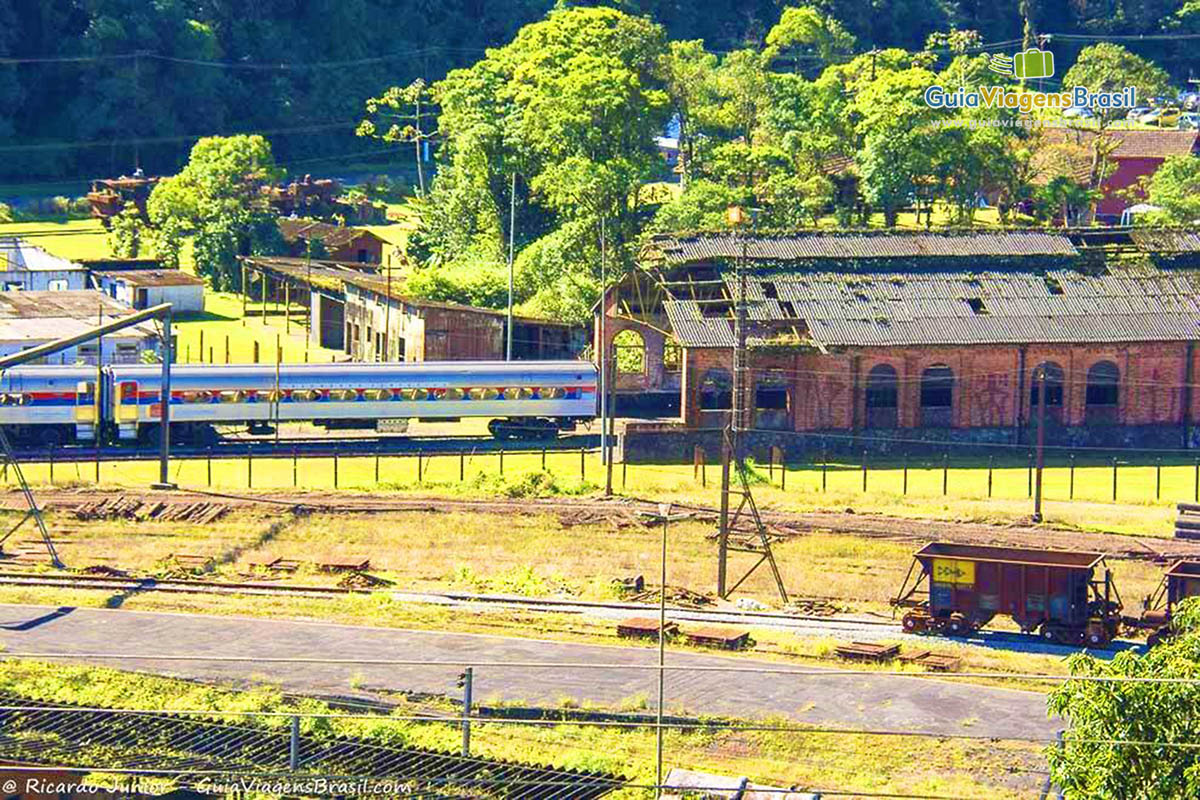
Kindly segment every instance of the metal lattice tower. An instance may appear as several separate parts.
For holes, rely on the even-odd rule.
[[[5,472],[11,469],[24,496],[28,507],[21,519],[0,538],[0,547],[30,519],[34,520],[49,556],[51,565],[57,568],[64,566],[60,560],[46,526],[40,509],[12,449],[10,441],[2,425],[0,428],[0,454]]]
[[[717,593],[722,598],[728,597],[765,562],[770,566],[782,603],[788,603],[788,596],[773,554],[769,534],[761,518],[751,490],[745,459],[745,440],[750,428],[750,368],[747,341],[748,313],[747,290],[747,241],[744,233],[739,230],[741,252],[735,263],[734,347],[730,423],[725,429],[723,439],[721,496],[718,541],[718,570]],[[744,553],[758,556],[758,560],[730,587],[728,583],[728,556],[729,552]],[[730,221],[737,225],[743,221],[742,210],[735,207],[730,209]],[[737,473],[737,488],[732,485],[731,466]]]

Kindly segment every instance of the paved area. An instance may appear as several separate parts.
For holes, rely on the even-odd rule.
[[[363,627],[299,621],[43,606],[0,605],[0,645],[8,653],[160,655],[249,658],[245,661],[125,659],[93,659],[97,663],[187,677],[241,681],[268,680],[294,692],[348,696],[383,689],[455,694],[459,666],[286,663],[253,660],[274,658],[457,661],[474,665],[475,698],[482,702],[505,700],[557,706],[565,699],[613,706],[635,696],[656,697],[655,671],[622,667],[657,663],[656,649],[583,644],[469,634]],[[773,715],[814,724],[997,736],[1052,736],[1058,725],[1046,715],[1044,698],[1037,693],[982,686],[941,678],[911,678],[898,675],[781,675],[684,669],[667,673],[666,693],[669,712],[757,717]],[[667,664],[687,667],[788,668],[782,663],[691,652],[668,652]],[[552,667],[482,665],[486,662],[546,662]],[[619,665],[601,670],[573,665]]]

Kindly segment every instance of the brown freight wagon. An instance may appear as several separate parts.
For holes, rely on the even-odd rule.
[[[1152,647],[1170,636],[1170,624],[1172,615],[1177,604],[1190,597],[1200,596],[1200,561],[1180,560],[1171,565],[1155,593],[1144,600],[1142,616],[1135,618],[1126,618],[1125,623],[1131,627],[1150,630],[1147,643]]]
[[[997,615],[1011,617],[1025,634],[1035,632],[1047,640],[1060,643],[1101,646],[1114,639],[1121,622],[1121,603],[1102,554],[945,543],[930,543],[914,554],[914,562],[893,605],[910,609],[903,616],[903,628],[909,632],[930,632],[964,637],[988,623]]]

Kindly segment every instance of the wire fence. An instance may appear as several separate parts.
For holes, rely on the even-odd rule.
[[[490,482],[510,483],[537,471],[561,482],[561,488],[593,489],[606,483],[607,471],[598,448],[515,448],[495,447],[402,453],[366,448],[340,452],[310,452],[285,446],[259,453],[225,447],[171,456],[171,477],[179,485],[226,489],[315,489],[481,487]],[[1034,497],[1037,464],[1034,452],[969,457],[952,453],[880,456],[864,449],[855,457],[824,452],[801,464],[773,454],[749,464],[753,481],[795,495],[849,495],[982,500],[1020,500]],[[1085,451],[1047,453],[1043,473],[1043,496],[1047,501],[1134,504],[1169,504],[1200,501],[1200,457],[1117,455]],[[158,459],[144,454],[123,454],[111,451],[71,449],[24,455],[21,463],[27,480],[34,485],[57,486],[105,485],[144,486],[158,480]],[[692,491],[719,487],[721,466],[698,455],[692,464],[614,463],[612,482],[616,491]],[[16,476],[5,466],[0,468],[0,484],[13,485]]]

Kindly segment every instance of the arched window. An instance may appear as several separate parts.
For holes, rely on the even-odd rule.
[[[1052,361],[1047,361],[1040,364],[1030,372],[1030,407],[1035,414],[1038,407],[1040,394],[1040,371],[1044,369],[1046,378],[1046,387],[1045,391],[1047,411],[1050,412],[1063,406],[1064,398],[1064,371],[1060,365]]]
[[[788,381],[783,373],[765,373],[758,378],[755,385],[755,427],[777,430],[790,428]]]
[[[730,374],[727,370],[720,368],[714,368],[707,371],[701,380],[699,392],[700,411],[726,411],[732,408],[732,379]]]
[[[922,414],[922,425],[929,427],[949,427],[952,422],[952,415],[954,380],[953,372],[948,366],[938,364],[926,368],[922,374],[920,389],[920,402]]]
[[[645,374],[646,366],[645,344],[642,336],[637,330],[625,329],[616,334],[613,339],[613,343],[617,372],[621,374],[633,374],[640,375]]]
[[[1099,361],[1088,370],[1085,399],[1086,407],[1086,418],[1088,422],[1109,423],[1116,423],[1119,397],[1119,380],[1120,376],[1118,367],[1112,361]]]
[[[897,371],[889,364],[878,364],[870,370],[867,377],[865,397],[867,427],[878,428],[894,428],[898,425],[897,414],[898,406]]]

